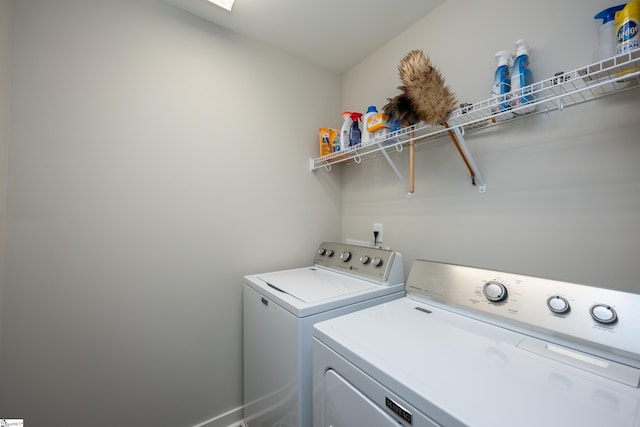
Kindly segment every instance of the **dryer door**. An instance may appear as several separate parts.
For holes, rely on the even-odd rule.
[[[325,374],[324,417],[325,425],[321,427],[396,427],[404,425],[386,413],[373,402],[346,381],[333,370],[328,370]]]

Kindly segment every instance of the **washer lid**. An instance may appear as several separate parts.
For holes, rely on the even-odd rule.
[[[336,298],[359,293],[369,290],[381,287],[376,284],[344,275],[312,267],[307,268],[260,274],[255,276],[265,282],[268,286],[291,296],[304,303],[312,304]]]

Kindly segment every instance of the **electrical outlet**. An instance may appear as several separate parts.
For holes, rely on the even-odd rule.
[[[376,243],[382,243],[383,241],[383,224],[381,223],[373,223],[373,232],[378,232],[377,238],[375,239]]]

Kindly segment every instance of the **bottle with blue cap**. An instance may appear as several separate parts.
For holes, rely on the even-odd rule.
[[[599,44],[597,48],[594,52],[593,58],[595,61],[599,61],[607,59],[616,55],[616,47],[615,18],[616,12],[621,10],[625,7],[625,3],[621,5],[615,6],[603,10],[594,16],[594,19],[601,19],[602,23],[599,29]]]
[[[516,56],[511,76],[512,104],[515,113],[520,115],[529,113],[535,110],[536,105],[525,105],[533,103],[535,99],[530,86],[533,82],[533,76],[529,66],[529,46],[525,39],[521,39],[516,42]]]
[[[373,133],[367,128],[369,128],[368,124],[370,119],[376,117],[378,114],[377,108],[374,106],[369,106],[363,118],[362,144],[365,144],[369,142],[373,139]]]
[[[499,117],[503,120],[513,117],[513,113],[509,112],[511,106],[507,96],[511,90],[511,79],[510,81],[511,68],[514,64],[513,59],[513,54],[508,51],[499,51],[495,56],[498,62],[498,66],[495,72],[491,94],[493,99],[492,108],[492,114],[504,113]]]

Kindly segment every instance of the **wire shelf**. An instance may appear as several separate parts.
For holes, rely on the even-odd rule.
[[[500,98],[492,98],[473,104],[466,104],[450,114],[446,122],[449,127],[441,126],[433,126],[422,123],[401,129],[383,137],[377,137],[366,143],[320,157],[310,159],[310,171],[322,168],[330,170],[332,165],[352,161],[359,163],[365,159],[377,156],[381,151],[393,148],[399,151],[411,140],[420,144],[447,137],[452,130],[466,135],[472,131],[489,127],[537,114],[550,112],[612,94],[639,87],[640,83],[640,48],[566,73],[559,73],[552,77],[525,87],[516,93],[512,92]],[[509,102],[512,98],[524,96],[533,98],[532,102],[514,107],[505,111],[500,111],[500,103]]]

